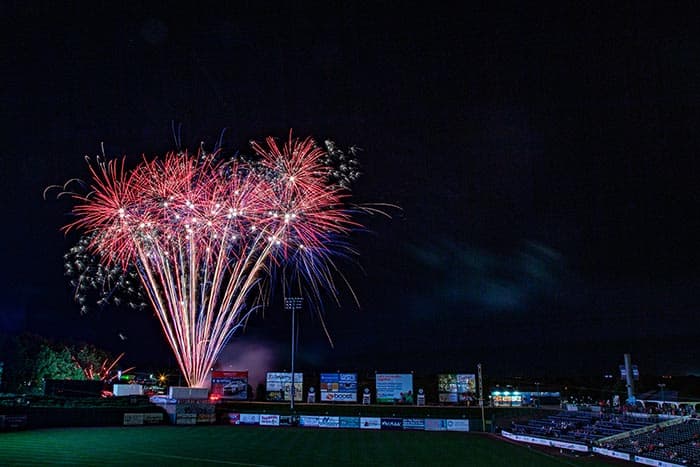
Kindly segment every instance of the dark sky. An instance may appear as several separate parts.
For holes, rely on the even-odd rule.
[[[157,155],[174,148],[171,121],[182,124],[182,144],[194,150],[202,140],[211,148],[225,127],[224,147],[249,153],[248,140],[294,133],[361,147],[362,177],[353,190],[357,201],[396,204],[392,219],[364,218],[368,231],[352,239],[362,253],[357,263],[344,265],[362,305],[358,310],[344,293],[341,308],[329,306],[326,317],[336,347],[329,347],[316,318],[302,316],[299,368],[435,372],[473,370],[479,361],[491,375],[594,374],[614,369],[628,351],[644,373],[700,373],[698,214],[698,153],[700,113],[700,42],[698,10],[615,2],[615,7],[464,8],[460,11],[434,2],[417,7],[354,2],[285,6],[264,2],[221,2],[217,6],[153,7],[56,6],[51,2],[3,2],[2,53],[2,234],[0,330],[11,333],[26,331],[99,343],[145,369],[169,364],[168,351],[155,319],[148,313],[110,308],[81,317],[63,273],[62,256],[72,241],[58,231],[69,219],[69,205],[41,198],[45,186],[88,175],[83,156],[99,154],[102,141],[109,156]],[[234,339],[221,365],[253,367],[262,355],[276,370],[288,366],[289,316],[271,308]]]

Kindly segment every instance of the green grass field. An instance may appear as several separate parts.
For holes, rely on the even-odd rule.
[[[0,465],[141,465],[156,466],[161,465],[316,466],[452,466],[460,465],[481,466],[602,466],[611,464],[600,458],[582,458],[554,457],[533,449],[510,444],[484,435],[456,433],[405,432],[226,426],[197,426],[191,427],[162,426],[146,427],[66,428],[0,433]]]

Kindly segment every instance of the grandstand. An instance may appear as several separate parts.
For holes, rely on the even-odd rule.
[[[633,413],[622,414],[576,410],[572,411],[562,411],[544,418],[532,419],[525,422],[512,422],[510,433],[504,430],[503,434],[510,439],[537,444],[570,449],[583,452],[592,451],[599,454],[649,465],[674,466],[700,466],[700,419],[689,417],[668,417],[661,419],[657,416],[645,416]]]
[[[547,439],[592,445],[595,441],[612,436],[653,425],[653,422],[645,418],[639,418],[628,415],[604,414],[599,412],[585,411],[562,411],[554,415],[549,416],[543,419],[532,419],[524,423],[512,423],[511,428],[513,433],[539,437]]]
[[[656,425],[649,431],[617,437],[600,441],[601,446],[607,449],[629,453],[639,457],[648,458],[680,465],[700,466],[700,419],[682,418]]]

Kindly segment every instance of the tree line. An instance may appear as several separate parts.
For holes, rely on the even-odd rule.
[[[124,354],[115,357],[106,351],[88,343],[72,343],[51,340],[36,334],[25,333],[15,336],[0,334],[0,393],[43,394],[45,379],[100,380],[108,382],[117,377],[117,365]]]

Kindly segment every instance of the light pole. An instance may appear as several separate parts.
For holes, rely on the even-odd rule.
[[[290,410],[294,411],[295,385],[295,351],[296,343],[295,318],[296,310],[301,309],[303,300],[303,297],[285,297],[284,302],[285,309],[292,312],[292,320],[291,331],[292,335],[291,344],[291,379]]]
[[[482,427],[482,431],[485,432],[485,420],[484,407],[483,388],[482,365],[483,364],[479,363],[477,365],[478,378],[479,392],[479,404],[481,409]]]

